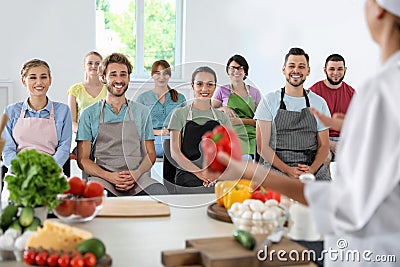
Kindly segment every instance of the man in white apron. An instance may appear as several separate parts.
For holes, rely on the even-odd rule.
[[[149,112],[145,106],[136,102],[127,100],[124,94],[128,88],[132,66],[126,57],[122,54],[114,53],[104,59],[99,69],[102,81],[106,84],[108,92],[105,99],[90,106],[83,110],[80,116],[76,140],[78,150],[77,159],[79,167],[89,175],[88,180],[94,180],[102,183],[108,192],[116,196],[167,194],[166,188],[155,180],[150,177],[150,169],[155,161],[154,136]]]

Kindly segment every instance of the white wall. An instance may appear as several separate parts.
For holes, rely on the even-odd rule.
[[[357,88],[362,84],[364,80],[375,72],[378,61],[378,51],[369,36],[364,18],[363,7],[364,0],[338,0],[334,1],[306,0],[299,1],[289,0],[272,1],[267,0],[185,0],[186,20],[184,36],[184,60],[188,67],[185,71],[185,81],[190,80],[191,69],[206,62],[217,70],[219,82],[228,82],[224,67],[228,58],[236,53],[244,54],[250,65],[249,80],[260,88],[264,93],[278,89],[285,83],[281,72],[284,56],[291,47],[298,46],[304,48],[310,56],[311,74],[306,83],[306,87],[324,77],[322,67],[327,56],[332,53],[341,53],[347,61],[348,71],[345,80]],[[53,85],[48,94],[54,100],[67,102],[66,91],[71,84],[83,80],[82,60],[87,51],[95,49],[95,0],[81,0],[55,1],[51,0],[13,0],[0,3],[0,57],[2,61],[0,65],[0,79],[13,81],[13,102],[26,98],[27,94],[21,85],[19,73],[23,62],[36,57],[48,61],[51,66],[53,77]],[[142,87],[139,83],[130,87]]]

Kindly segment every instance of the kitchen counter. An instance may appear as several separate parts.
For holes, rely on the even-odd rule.
[[[170,204],[170,209],[171,215],[167,217],[123,218],[114,218],[96,217],[92,222],[74,224],[74,226],[88,230],[105,243],[107,252],[113,258],[113,266],[122,267],[127,266],[154,267],[163,266],[161,262],[161,251],[166,250],[181,249],[185,249],[185,240],[209,237],[219,237],[231,235],[234,229],[233,224],[217,221],[207,216],[207,207],[215,198],[213,194],[202,194],[200,195],[175,195],[159,196],[160,201]],[[28,266],[21,262],[7,262],[1,262],[1,267],[16,266]],[[131,197],[138,199],[148,199],[151,197],[144,197]]]
[[[185,249],[185,240],[203,238],[231,236],[234,230],[233,224],[219,221],[211,218],[207,215],[207,207],[214,202],[215,197],[214,194],[198,194],[196,195],[175,195],[157,196],[159,201],[169,204],[170,210],[170,216],[160,217],[96,217],[93,221],[85,223],[77,223],[72,225],[92,232],[94,236],[100,239],[105,243],[107,252],[111,257],[113,262],[113,266],[120,267],[129,267],[133,266],[146,267],[162,267],[161,258],[161,251]],[[2,267],[17,267],[28,266],[22,262],[10,261],[1,262]],[[127,198],[141,200],[151,200],[152,198],[148,196],[139,196],[137,197],[124,197]],[[303,266],[316,266],[312,264]]]

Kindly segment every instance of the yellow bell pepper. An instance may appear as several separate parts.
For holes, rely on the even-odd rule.
[[[251,181],[249,180],[242,179],[238,180],[232,180],[218,181],[215,186],[215,193],[217,204],[221,206],[224,206],[224,201],[223,199],[229,191],[233,189],[236,184],[246,185],[250,187],[251,187]]]
[[[237,202],[241,203],[245,200],[251,198],[252,194],[252,189],[250,186],[243,184],[237,183],[223,198],[224,205],[226,209],[230,209],[233,203]]]

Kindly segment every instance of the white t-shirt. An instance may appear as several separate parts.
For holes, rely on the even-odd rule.
[[[278,111],[280,106],[281,94],[281,89],[277,90],[277,91],[267,94],[261,101],[255,113],[254,119],[258,120],[271,121],[276,117]],[[293,97],[285,94],[283,99],[286,106],[286,110],[291,111],[295,111],[299,112],[303,109],[307,107],[305,97]],[[308,95],[310,106],[314,108],[327,116],[331,116],[330,115],[329,109],[325,100],[321,97],[311,91],[309,91]],[[323,131],[329,127],[324,126],[317,118],[317,131]]]

